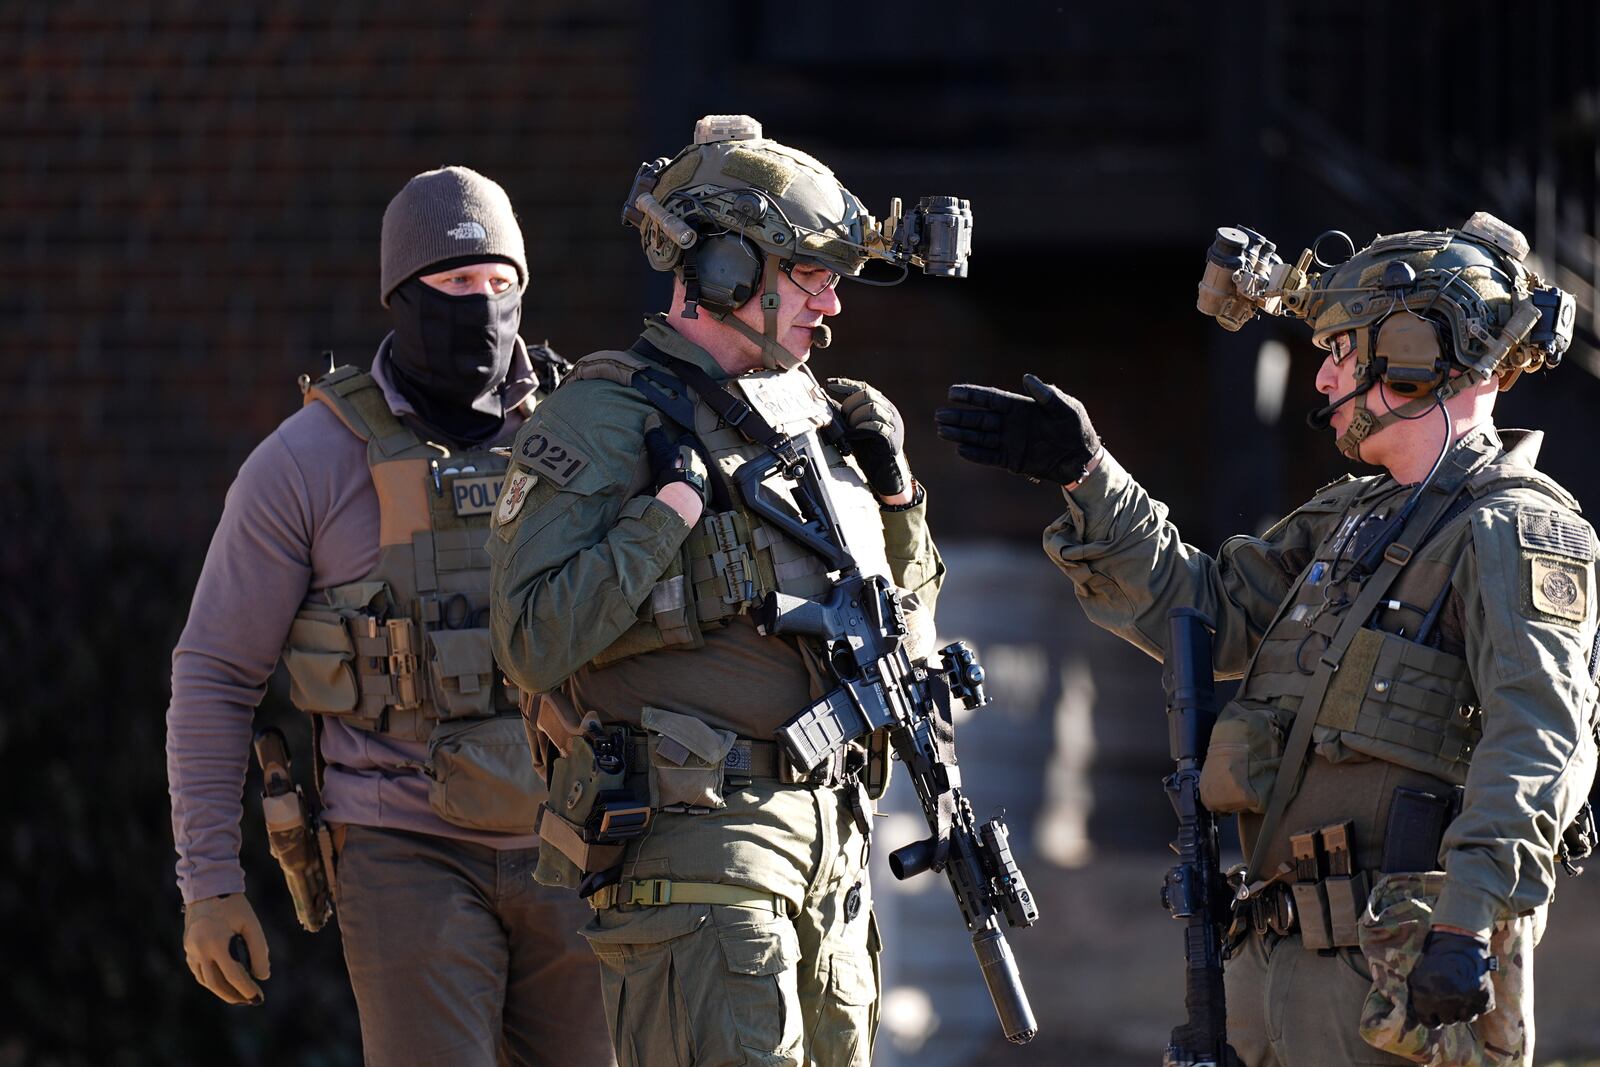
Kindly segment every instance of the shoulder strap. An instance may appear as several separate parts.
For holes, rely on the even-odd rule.
[[[1367,581],[1320,659],[1298,707],[1271,792],[1269,802],[1243,883],[1250,886],[1259,879],[1267,849],[1298,786],[1310,748],[1313,729],[1330,684],[1357,633],[1362,630],[1404,566],[1433,531],[1437,522],[1463,490],[1476,463],[1464,470],[1458,466],[1450,478],[1441,480],[1412,514],[1396,538],[1384,549],[1381,563]],[[1481,458],[1469,453],[1458,457],[1470,460]]]
[[[396,454],[418,443],[416,435],[407,429],[391,409],[372,375],[347,365],[330,372],[304,389],[304,403],[323,402],[346,427],[362,441],[375,445],[380,454],[386,456]]]
[[[825,560],[831,570],[851,570],[857,567],[811,460],[802,454],[789,436],[775,429],[758,411],[723,387],[692,362],[668,354],[641,337],[631,350],[669,370],[705,404],[729,426],[770,453],[768,459],[747,461],[733,476],[741,485],[745,501],[754,511]],[[792,507],[776,500],[760,483],[774,469],[791,482],[800,510],[797,516]],[[650,402],[659,403],[649,389],[640,389]],[[643,374],[634,376],[635,388],[646,378]],[[650,381],[673,381],[669,374]]]
[[[793,446],[789,438],[778,431],[758,412],[711,378],[704,370],[690,362],[661,351],[642,338],[634,344],[632,351],[665,367],[685,384],[726,423],[752,441],[792,460]]]

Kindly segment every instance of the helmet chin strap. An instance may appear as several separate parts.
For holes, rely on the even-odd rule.
[[[732,313],[732,309],[717,312],[706,308],[720,322],[728,326],[756,344],[760,350],[763,365],[767,370],[787,371],[801,364],[803,360],[778,342],[778,312],[780,304],[777,277],[781,273],[779,257],[769,253],[766,257],[764,275],[766,282],[760,305],[763,311],[764,331],[760,334]],[[825,348],[831,341],[831,330],[825,325],[819,325],[812,347]]]
[[[1435,389],[1387,411],[1380,415],[1366,405],[1366,393],[1379,382],[1376,376],[1371,377],[1358,392],[1349,394],[1325,410],[1330,411],[1353,396],[1356,402],[1350,424],[1335,442],[1339,451],[1352,461],[1363,462],[1359,448],[1366,439],[1388,426],[1424,413],[1436,405],[1442,406],[1471,383],[1472,375],[1464,373],[1448,379]]]

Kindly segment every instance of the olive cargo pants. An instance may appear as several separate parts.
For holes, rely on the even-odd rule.
[[[657,812],[649,833],[629,847],[624,866],[624,882],[652,879],[749,887],[779,900],[766,908],[690,903],[657,905],[623,904],[597,910],[583,931],[601,964],[605,1005],[621,1067],[868,1067],[877,1019],[879,945],[865,868],[867,840],[848,801],[853,791],[785,785],[760,779],[750,786],[725,792],[727,807],[700,815]]]
[[[1331,956],[1304,949],[1297,933],[1286,937],[1252,932],[1225,968],[1228,1038],[1245,1067],[1334,1067],[1338,1065],[1408,1065],[1411,1061],[1376,1050],[1364,1041],[1359,1031],[1363,1007],[1372,981],[1360,948],[1338,949]]]
[[[538,849],[498,851],[483,845],[424,834],[350,825],[338,858],[338,915],[346,960],[359,1011],[365,1062],[378,1067],[433,1064],[473,1067],[507,1064],[532,1067],[605,1067],[614,1061],[601,1007],[598,970],[575,931],[590,911],[572,892],[540,886],[532,880]]]

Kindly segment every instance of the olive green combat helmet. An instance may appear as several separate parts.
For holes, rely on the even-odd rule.
[[[1274,255],[1274,246],[1252,231],[1232,227],[1218,230],[1200,287],[1198,308],[1234,331],[1259,312],[1306,319],[1317,347],[1354,353],[1357,390],[1324,410],[1354,398],[1354,417],[1337,444],[1348,457],[1359,460],[1360,442],[1389,424],[1421,414],[1472,384],[1497,378],[1500,390],[1508,389],[1523,372],[1557,365],[1571,342],[1576,310],[1572,295],[1543,281],[1526,263],[1529,246],[1522,233],[1486,212],[1475,213],[1460,228],[1382,235],[1338,265],[1324,263],[1312,245],[1293,266]],[[1380,415],[1365,404],[1365,393],[1380,382],[1411,400]]]
[[[768,369],[788,369],[800,361],[777,342],[777,273],[803,263],[822,267],[842,277],[858,279],[869,260],[881,260],[900,268],[899,275],[879,284],[897,284],[913,265],[937,276],[965,277],[970,249],[972,215],[967,201],[951,197],[926,197],[907,215],[896,198],[882,226],[824,164],[803,152],[763,137],[760,123],[745,115],[710,115],[697,121],[693,142],[674,157],[642,163],[623,207],[622,221],[639,229],[644,252],[655,270],[679,272],[685,286],[686,317],[695,317],[699,307],[758,344]],[[763,333],[758,333],[730,313],[752,299],[765,276]],[[814,347],[825,348],[830,338],[827,326],[820,326]]]

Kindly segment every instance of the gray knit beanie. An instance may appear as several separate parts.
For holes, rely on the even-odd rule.
[[[451,166],[415,175],[388,204],[382,220],[380,302],[387,308],[392,290],[432,264],[465,256],[504,257],[517,268],[520,290],[527,287],[528,277],[523,238],[508,197],[501,185],[467,167]]]

